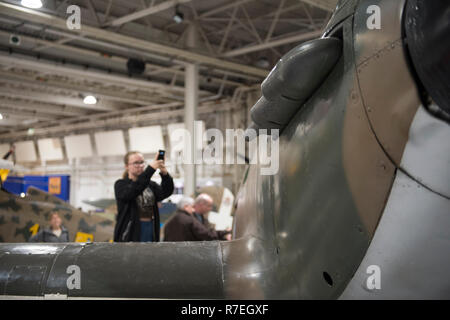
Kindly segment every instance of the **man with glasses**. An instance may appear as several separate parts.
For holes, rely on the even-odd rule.
[[[157,160],[158,154],[155,158],[145,169],[145,163],[143,155],[139,152],[133,151],[127,153],[124,158],[125,170],[122,178],[116,181],[114,187],[118,211],[114,235],[114,241],[119,242],[158,242],[160,239],[160,225],[159,212],[157,203],[170,196],[173,192],[174,188],[173,179],[169,174],[164,164],[164,160]],[[158,184],[150,179],[157,169],[159,169],[162,181]]]

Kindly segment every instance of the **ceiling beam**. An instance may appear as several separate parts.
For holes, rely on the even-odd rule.
[[[225,5],[199,14],[199,17],[200,19],[206,17],[216,14],[243,4],[254,1],[256,0],[239,0],[229,4]]]
[[[301,2],[306,3],[312,6],[322,9],[326,11],[332,12],[335,10],[336,6],[337,0],[298,0]]]
[[[274,19],[273,19],[266,36],[265,41],[266,42],[268,42],[271,38],[274,31],[276,25],[281,14],[281,9],[282,11],[285,1],[286,0],[280,0],[279,6],[276,12]]]
[[[219,69],[236,71],[240,73],[255,75],[263,78],[267,76],[268,71],[263,69],[257,68],[216,58],[183,49],[135,38],[89,26],[83,24],[81,30],[72,30],[71,32],[77,34],[122,45],[126,47],[130,47],[157,53],[163,56],[168,56],[181,59],[189,62],[193,62],[213,66]],[[10,16],[29,22],[41,24],[58,28],[65,30],[67,28],[65,20],[58,17],[46,14],[26,8],[1,2],[0,3],[0,10],[2,14]]]
[[[5,132],[10,132],[20,123],[18,119],[11,118],[8,118],[0,120],[0,132],[7,131]],[[3,133],[0,133],[0,137],[3,136]]]
[[[61,37],[65,37],[93,44],[98,44],[98,45],[116,50],[122,51],[125,57],[113,55],[103,56],[105,50],[98,49],[98,51],[61,44],[37,38],[20,35],[22,39],[46,46],[55,47],[82,55],[92,56],[96,59],[100,59],[104,61],[112,61],[126,64],[127,60],[126,58],[131,52],[135,55],[159,59],[163,57],[138,49],[132,49],[98,40],[89,39],[65,32],[57,31],[54,29],[46,28],[45,32]],[[214,69],[215,72],[230,76],[247,79],[253,81],[260,82],[260,77],[245,74],[228,70]],[[180,60],[167,58],[167,62],[175,64],[173,67],[184,66],[184,62]],[[13,19],[4,18],[0,17],[0,21],[15,25],[19,22]],[[221,78],[204,75],[200,75],[201,79],[212,78],[214,82],[221,81]],[[23,23],[23,25],[32,29],[42,31],[38,26],[27,23]],[[199,65],[200,70],[211,70],[210,66],[204,65]],[[146,66],[153,68],[158,68],[161,66],[154,64],[146,63]],[[0,35],[8,36],[12,34],[11,32],[0,31]],[[233,85],[242,85],[242,83],[235,82]],[[198,93],[209,93],[202,90]],[[180,90],[184,92],[184,87]]]
[[[4,97],[0,97],[0,106],[2,106],[10,108],[14,108],[22,110],[36,111],[46,113],[70,117],[73,116],[80,116],[80,114],[85,114],[86,110],[76,108],[76,107],[65,106],[59,105],[55,105],[47,103],[35,103],[28,101],[21,100],[15,99],[7,99]]]
[[[23,84],[28,84],[36,87],[51,88],[55,88],[83,94],[93,94],[98,98],[102,98],[115,101],[134,104],[147,105],[153,102],[151,96],[143,97],[135,94],[97,88],[90,86],[89,87],[71,83],[67,83],[60,81],[45,79],[45,76],[40,79],[39,75],[31,77],[25,75],[21,75],[16,72],[2,71],[0,69],[0,77],[1,81],[5,81]]]
[[[190,2],[192,0],[169,0],[150,7],[130,14],[116,19],[112,21],[105,24],[107,26],[119,26],[125,23],[145,17],[149,15],[157,13],[168,9],[178,4]]]
[[[52,47],[56,47],[69,52],[76,53],[77,55],[90,57],[109,63],[111,62],[126,66],[127,59],[119,56],[105,56],[101,54],[101,52],[67,45],[60,43],[62,41],[56,41],[52,42],[47,40],[21,35],[20,36],[22,39],[40,46],[33,50],[39,49],[41,51]],[[172,67],[166,67],[148,63],[146,63],[146,69],[143,75],[152,76],[165,72],[176,74],[184,75],[184,70],[182,65],[176,65]],[[207,82],[222,83],[223,79],[213,76],[206,76],[200,75],[200,79],[204,82]],[[225,83],[232,86],[239,86],[243,83],[227,80]],[[148,83],[156,83],[157,85],[164,86],[171,91],[173,87],[164,84],[148,81]],[[0,35],[7,36],[12,34],[9,32],[5,32],[0,30]],[[200,94],[207,94],[209,93],[201,89]],[[180,92],[184,92],[184,89],[180,87]],[[228,71],[223,73],[227,75]],[[178,86],[174,87],[178,88]]]
[[[36,111],[26,111],[17,109],[11,106],[12,107],[5,107],[0,105],[0,112],[3,116],[3,117],[7,116],[11,116],[16,117],[41,120],[45,121],[49,121],[57,119],[58,118],[54,116],[56,115],[47,114],[43,114]]]
[[[189,5],[194,15],[194,21],[193,22],[196,28],[202,37],[203,40],[208,50],[211,55],[216,56],[216,51],[213,47],[211,43],[207,37],[203,28],[199,20],[198,14],[192,2],[190,2]]]
[[[276,10],[256,17],[250,18],[244,5],[241,8],[245,15],[247,21],[251,28],[250,30],[243,22],[241,22],[238,18],[237,22],[239,23],[233,26],[230,31],[235,32],[235,36],[243,33],[236,32],[234,30],[241,27],[247,30],[249,34],[253,34],[257,39],[257,44],[263,43],[257,31],[254,26],[253,22],[257,22],[255,21],[266,23],[273,21],[273,17],[277,14]],[[293,5],[285,7],[279,11],[279,14],[282,14],[286,12],[291,12],[300,8],[304,8],[306,4],[302,3],[298,3]],[[221,37],[225,31],[223,27],[221,30],[214,29],[212,32],[208,32],[207,36],[213,35]],[[282,56],[279,52],[273,48],[269,48],[278,56]],[[302,27],[311,30],[311,25],[302,26]],[[210,19],[207,18],[202,20],[206,22]],[[303,21],[305,19],[298,19],[299,21]],[[324,22],[324,19],[319,19],[323,22]],[[245,41],[249,41],[246,38]]]
[[[24,90],[13,88],[5,88],[3,85],[0,89],[0,96],[2,96],[14,98],[18,98],[46,103],[47,102],[58,104],[68,105],[89,110],[106,111],[111,110],[111,108],[103,106],[101,102],[94,105],[88,105],[84,104],[81,98],[77,99],[73,98],[69,98],[65,96],[60,96],[43,92],[36,91]]]
[[[93,121],[83,121],[79,123],[59,125],[59,124],[53,127],[34,128],[34,132],[33,137],[46,136],[62,133],[102,128],[106,127],[111,128],[122,125],[135,125],[138,123],[153,121],[156,123],[161,124],[166,120],[168,124],[171,120],[171,118],[184,116],[184,111],[183,104],[179,104],[178,108],[174,110],[156,110],[144,114],[134,115],[122,115],[117,117],[107,118],[102,120],[98,119]],[[223,103],[218,105],[214,102],[213,104],[205,104],[198,107],[198,115],[222,112],[229,110],[233,107],[228,103]],[[29,137],[27,130],[14,131],[16,132],[5,133],[0,135],[0,142],[14,142],[24,138]]]
[[[248,53],[262,50],[286,44],[295,42],[299,42],[322,36],[322,30],[318,30],[312,32],[304,33],[288,37],[286,37],[255,45],[245,47],[229,51],[223,54],[224,57],[233,57]]]
[[[225,32],[224,36],[223,36],[219,46],[218,53],[221,53],[223,50],[226,42],[228,38],[229,32],[235,19],[238,7],[237,5],[236,7],[234,7],[231,17],[225,30]]]
[[[161,111],[168,111],[174,108],[182,107],[184,103],[178,102],[170,102],[172,103],[154,104],[150,105],[141,107],[115,111],[106,113],[100,113],[87,115],[83,115],[75,117],[69,118],[61,119],[56,122],[43,122],[39,124],[34,127],[35,129],[44,128],[55,126],[59,126],[64,127],[78,124],[80,123],[100,121],[112,118],[115,118],[127,115],[140,115],[144,113],[154,112]]]
[[[106,9],[105,14],[103,18],[103,24],[106,23],[109,17],[112,6],[113,0],[108,0],[108,4]]]
[[[95,19],[97,27],[98,26],[102,25],[101,24],[100,20],[98,16],[95,8],[91,0],[87,0],[88,6],[88,8],[92,15]]]
[[[82,68],[70,67],[54,62],[49,61],[45,62],[41,60],[31,58],[27,56],[16,54],[9,55],[0,53],[0,63],[19,68],[28,68],[34,70],[45,72],[52,72],[61,75],[68,75],[93,81],[102,81],[120,86],[131,87],[135,89],[150,90],[163,90],[184,93],[184,88],[179,86],[170,87],[165,84],[117,75],[110,74],[106,72],[87,70]]]

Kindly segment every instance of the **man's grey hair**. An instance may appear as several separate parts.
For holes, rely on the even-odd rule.
[[[198,195],[196,199],[195,200],[195,204],[208,203],[213,202],[213,200],[211,196],[205,193],[201,193],[203,194]]]
[[[183,210],[186,205],[193,205],[194,203],[194,199],[190,197],[183,197],[182,200],[181,198],[177,204],[177,208],[181,210]]]

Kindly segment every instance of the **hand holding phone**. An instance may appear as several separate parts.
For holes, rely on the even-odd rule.
[[[158,170],[156,169],[161,169],[161,167],[164,167],[164,163],[165,151],[163,150],[158,150],[158,152],[154,160],[149,164],[153,169]]]
[[[162,161],[159,168],[162,175],[167,175],[168,173],[168,172],[164,164],[165,158],[165,151],[163,150],[158,150],[157,161]]]
[[[158,150],[158,153],[157,160],[163,160],[164,162],[165,158],[165,150]]]

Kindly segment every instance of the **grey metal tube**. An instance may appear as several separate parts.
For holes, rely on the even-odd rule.
[[[0,245],[0,294],[12,296],[26,296],[65,295],[69,297],[152,298],[206,298],[217,299],[224,298],[222,260],[220,242],[199,242],[191,243],[179,242],[177,243],[112,243],[72,244],[4,244]]]

